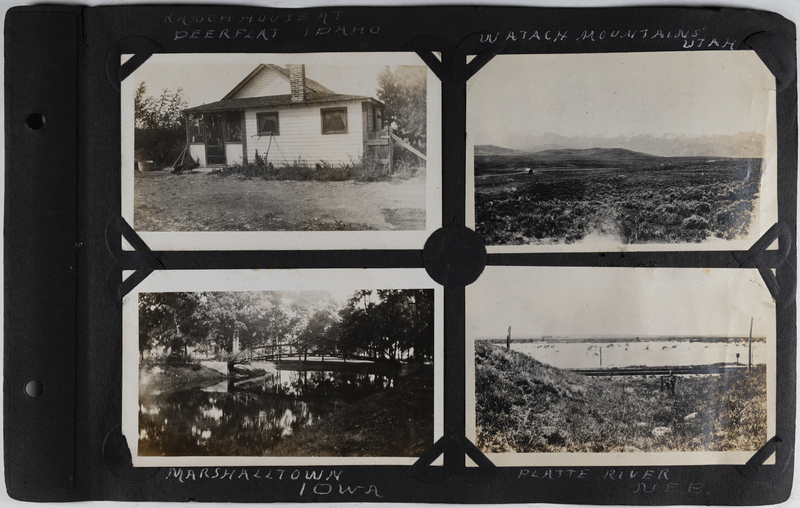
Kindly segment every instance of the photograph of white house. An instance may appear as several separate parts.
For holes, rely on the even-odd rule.
[[[123,216],[152,248],[167,249],[328,248],[405,248],[417,241],[421,249],[428,234],[441,225],[440,84],[416,54],[340,54],[154,55],[122,82],[122,146]],[[269,241],[254,233],[271,234]]]
[[[381,134],[385,134],[389,124],[384,125],[385,104],[374,97],[336,93],[318,82],[306,77],[305,64],[290,64],[284,67],[273,64],[260,64],[220,100],[184,110],[187,117],[187,136],[191,156],[203,167],[224,166],[232,162],[254,160],[256,150],[261,154],[268,154],[273,146],[280,146],[284,157],[289,161],[303,160],[345,164],[370,152],[378,159],[388,163],[388,139],[381,144]]]

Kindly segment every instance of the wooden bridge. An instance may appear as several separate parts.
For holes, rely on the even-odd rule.
[[[333,350],[328,350],[310,349],[304,350],[302,344],[296,343],[284,343],[284,344],[257,346],[243,350],[236,355],[230,363],[242,363],[254,361],[270,361],[293,360],[306,361],[310,357],[320,359],[315,361],[323,361],[337,359],[347,362],[347,360],[364,361],[368,361],[377,363],[388,362],[390,360],[379,358],[375,358],[362,355],[355,355]]]

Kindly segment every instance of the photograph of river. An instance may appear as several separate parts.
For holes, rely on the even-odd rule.
[[[437,318],[436,290],[432,287],[404,288],[358,284],[381,282],[358,277],[345,283],[340,274],[320,289],[294,289],[288,285],[262,290],[209,291],[197,286],[188,291],[139,291],[126,306],[132,317],[136,311],[136,351],[129,342],[129,358],[135,352],[135,381],[136,405],[129,404],[130,430],[135,426],[136,458],[142,461],[177,460],[179,466],[200,458],[240,458],[249,464],[254,460],[315,458],[340,459],[402,460],[398,463],[412,462],[433,444],[436,432]]]
[[[694,366],[700,357],[707,364],[745,364],[752,351],[752,363],[766,363],[766,341],[764,337],[754,337],[751,345],[748,336],[734,338],[712,337],[638,337],[588,340],[579,338],[557,341],[545,338],[532,340],[512,340],[510,349],[527,355],[539,361],[555,367],[569,369],[624,368],[637,367]]]
[[[758,270],[735,269],[522,267],[487,267],[479,280],[467,289],[467,435],[497,466],[606,465],[612,456],[616,465],[742,464],[764,445],[775,429],[775,304]]]

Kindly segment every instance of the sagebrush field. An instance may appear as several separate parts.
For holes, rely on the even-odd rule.
[[[504,155],[479,155],[476,147],[475,166],[475,198],[476,230],[488,245],[512,245],[573,243],[592,237],[613,238],[624,244],[663,243],[697,243],[711,238],[732,239],[744,237],[750,229],[753,212],[758,199],[763,160],[759,158],[659,157],[619,149],[562,150]]]
[[[721,375],[680,376],[674,395],[660,389],[660,378],[654,376],[590,377],[545,365],[526,355],[480,340],[475,342],[476,446],[485,453],[522,452],[573,452],[584,453],[617,452],[754,451],[763,446],[767,438],[766,370],[765,365],[756,365],[749,373],[744,368]]]

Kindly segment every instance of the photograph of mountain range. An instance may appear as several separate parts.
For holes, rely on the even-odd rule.
[[[713,52],[709,54],[521,55],[497,56],[470,83],[468,91],[468,133],[473,146],[473,181],[474,227],[488,246],[535,248],[557,246],[563,250],[630,245],[706,248],[728,242],[753,242],[772,224],[776,198],[774,171],[774,87],[769,85],[770,73],[758,62],[752,62],[747,55],[731,55]]]

